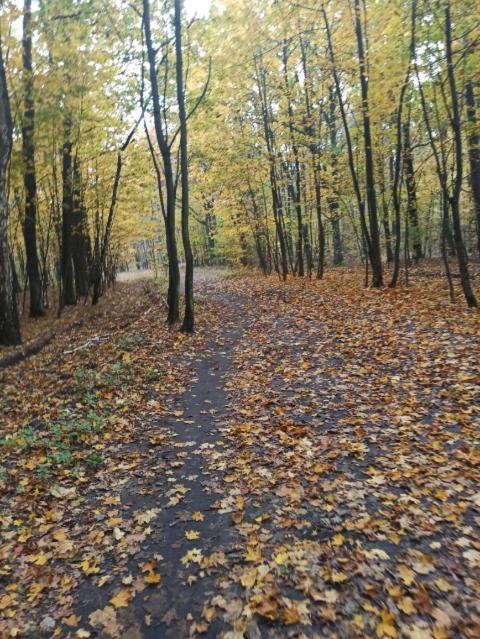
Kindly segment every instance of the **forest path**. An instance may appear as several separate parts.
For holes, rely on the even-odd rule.
[[[99,610],[110,610],[109,601],[119,587],[93,590],[85,585],[82,590],[78,612],[85,620],[96,611],[99,622],[93,624],[99,636],[111,636],[120,631],[122,637],[157,639],[161,637],[180,639],[208,631],[208,636],[214,637],[228,626],[219,618],[211,620],[204,604],[221,590],[216,582],[219,571],[227,565],[227,555],[231,558],[241,550],[240,538],[234,534],[229,509],[219,513],[218,501],[224,496],[220,473],[210,470],[208,459],[221,449],[221,430],[230,417],[225,376],[230,369],[234,348],[239,342],[247,321],[245,301],[243,297],[216,291],[225,273],[213,269],[199,269],[195,279],[202,292],[223,319],[223,326],[208,337],[201,351],[197,353],[190,367],[188,385],[183,393],[169,399],[168,416],[143,423],[150,440],[134,444],[132,448],[145,453],[148,448],[145,467],[136,470],[134,479],[127,483],[121,494],[123,517],[131,515],[131,511],[156,514],[148,522],[152,531],[138,553],[125,564],[123,583],[128,586],[138,580],[134,605],[119,611],[114,624],[108,613],[98,615]],[[146,575],[160,575],[160,583],[146,587],[142,579]],[[151,567],[142,573],[143,565]]]

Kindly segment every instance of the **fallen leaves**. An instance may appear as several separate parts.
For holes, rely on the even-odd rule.
[[[87,576],[99,573],[100,571],[100,567],[96,564],[97,563],[93,560],[86,559],[81,562],[80,566],[82,570]]]
[[[1,578],[7,587],[0,597],[0,630],[24,627],[33,608],[39,621],[53,617],[57,634],[122,636],[124,620],[137,609],[137,602],[164,595],[164,586],[176,583],[175,595],[186,599],[201,591],[201,617],[177,615],[171,601],[159,612],[152,603],[144,624],[188,625],[190,633],[208,634],[214,624],[223,627],[225,637],[261,637],[266,623],[279,638],[298,631],[303,636],[360,636],[393,639],[449,639],[453,636],[477,637],[475,598],[479,562],[478,421],[478,317],[461,309],[447,309],[432,290],[409,289],[408,299],[388,290],[379,294],[357,288],[348,272],[328,275],[324,282],[288,283],[288,303],[279,304],[277,294],[282,288],[275,280],[235,279],[219,285],[220,294],[234,300],[240,292],[246,324],[223,383],[228,392],[228,409],[223,415],[212,395],[200,408],[218,430],[218,439],[197,440],[190,412],[168,401],[187,389],[202,335],[191,345],[156,323],[141,325],[141,332],[127,351],[115,341],[99,344],[96,354],[60,359],[59,372],[46,368],[50,382],[61,374],[71,392],[52,391],[40,379],[39,392],[21,411],[11,389],[6,395],[10,448],[5,448],[10,482],[5,492],[13,504],[2,531]],[[103,459],[89,458],[80,445],[72,451],[79,465],[54,466],[31,426],[15,440],[15,427],[35,415],[42,435],[54,436],[56,427],[44,430],[44,423],[56,424],[66,409],[70,412],[58,431],[64,444],[69,431]],[[81,619],[74,604],[81,583],[100,594],[99,609]],[[212,500],[209,508],[195,501],[194,484]],[[31,383],[39,374],[25,362],[21,371]],[[222,336],[221,322],[213,313],[210,328]],[[186,433],[180,439],[169,425],[174,422]],[[202,472],[190,469],[192,459],[201,461]],[[158,335],[170,355],[159,354]],[[88,418],[88,400],[97,412]],[[157,384],[154,371],[161,371],[163,382]],[[164,543],[166,529],[172,545]]]
[[[325,281],[306,286],[288,283],[288,302],[280,310],[274,301],[279,287],[250,278],[239,286],[248,300],[254,291],[255,324],[247,329],[236,351],[233,370],[228,382],[236,417],[221,432],[227,439],[225,454],[211,460],[211,468],[227,469],[219,512],[229,512],[232,524],[245,539],[236,577],[255,612],[273,624],[299,623],[296,611],[283,612],[280,600],[287,588],[305,593],[314,603],[310,623],[328,637],[324,624],[341,624],[348,637],[361,630],[365,636],[398,638],[426,634],[442,636],[444,626],[433,616],[434,602],[448,596],[472,616],[472,583],[462,582],[469,594],[466,600],[449,576],[451,566],[476,566],[477,549],[467,543],[478,537],[466,523],[468,503],[476,504],[471,443],[478,436],[473,425],[479,413],[473,382],[478,367],[469,352],[478,329],[478,318],[460,308],[449,318],[432,289],[411,290],[408,297],[359,290],[348,273],[342,279],[333,274]],[[247,507],[235,509],[235,487],[240,485],[248,497]],[[457,538],[457,550],[449,540]]]
[[[204,517],[203,513],[196,511],[198,512],[193,513],[192,518],[192,520],[197,522],[202,521],[203,521],[205,517]]]
[[[120,496],[125,485],[135,477],[148,455],[135,450],[136,443],[141,441],[160,450],[172,442],[172,431],[151,424],[153,417],[165,413],[167,400],[180,392],[189,376],[189,363],[195,355],[194,349],[174,366],[173,361],[183,349],[182,342],[168,330],[160,316],[143,317],[146,300],[152,293],[152,288],[135,285],[123,285],[109,293],[96,310],[83,305],[71,311],[82,318],[73,331],[66,323],[64,332],[59,328],[56,338],[38,355],[5,372],[0,372],[2,389],[1,408],[2,416],[0,486],[10,515],[2,519],[2,539],[0,543],[0,575],[6,588],[21,582],[24,596],[9,592],[1,598],[0,635],[21,631],[30,621],[32,607],[49,612],[56,600],[63,616],[57,621],[56,632],[62,634],[60,624],[73,629],[75,636],[90,636],[75,613],[77,590],[83,580],[88,580],[92,588],[101,588],[105,602],[113,601],[105,608],[122,609],[128,598],[119,587],[129,578],[124,566],[155,530],[160,508],[151,506],[132,508],[125,507]],[[150,590],[161,583],[160,570],[146,572],[139,581],[135,576],[129,586],[137,592],[143,583]],[[74,350],[76,341],[83,344],[99,333],[112,336],[90,349]],[[116,630],[109,610],[103,621],[109,620],[113,637]],[[173,493],[181,499],[184,493],[178,483]],[[150,419],[148,428],[140,420],[145,411]],[[161,386],[156,383],[154,371],[163,377]],[[199,334],[191,340],[201,345],[203,338]],[[38,623],[48,615],[38,612]]]
[[[392,639],[396,639],[397,635],[397,631],[394,622],[394,616],[390,612],[386,610],[382,610],[381,615],[380,613],[381,620],[376,627],[375,632],[377,637],[380,639],[387,637]]]
[[[155,585],[159,584],[161,580],[161,576],[156,570],[159,562],[155,559],[148,562],[143,562],[138,565],[144,575],[143,579],[146,584],[151,585]]]
[[[114,637],[120,636],[121,631],[121,627],[118,623],[115,609],[111,606],[106,606],[105,608],[97,610],[89,615],[89,623],[95,628],[100,626],[107,636]],[[88,634],[78,635],[79,636],[85,637],[90,635]],[[82,632],[86,634],[86,631]]]
[[[200,533],[198,531],[192,530],[187,530],[189,531],[185,531],[185,536],[187,540],[196,540],[200,537]]]
[[[129,603],[133,597],[133,593],[127,589],[121,589],[110,599],[110,603],[117,609],[127,607]]]
[[[181,557],[181,563],[186,566],[188,566],[192,563],[200,563],[203,557],[201,549],[195,548],[189,550],[186,554]]]

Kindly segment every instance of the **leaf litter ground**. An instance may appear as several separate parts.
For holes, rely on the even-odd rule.
[[[479,580],[480,559],[478,462],[479,382],[479,314],[449,305],[439,282],[422,281],[408,289],[378,292],[359,288],[358,273],[335,271],[323,282],[279,281],[250,277],[208,280],[199,285],[199,332],[191,338],[165,329],[159,289],[152,283],[123,284],[103,302],[98,314],[77,321],[75,333],[66,328],[39,354],[2,373],[2,514],[0,636],[105,637],[223,637],[227,639],[274,637],[403,637],[410,639],[480,637]]]

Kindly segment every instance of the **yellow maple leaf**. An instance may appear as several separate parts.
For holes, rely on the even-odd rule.
[[[70,627],[72,627],[77,626],[81,619],[82,618],[78,615],[71,614],[70,616],[62,618],[62,623]]]
[[[144,578],[144,582],[150,585],[152,585],[160,583],[161,579],[161,575],[158,573],[151,571]]]
[[[280,551],[282,552],[278,552],[274,558],[275,563],[279,565],[283,565],[286,564],[289,558],[289,554],[284,551]]]
[[[376,630],[376,634],[379,639],[386,637],[393,639],[397,638],[397,631],[394,625],[394,617],[390,612],[386,610],[382,610],[380,615],[381,617],[381,622],[377,625]]]
[[[45,589],[46,585],[43,581],[39,583],[34,583],[31,587],[28,593],[27,599],[29,603],[32,603],[36,601],[39,597],[42,591]]]
[[[300,622],[300,615],[297,609],[292,607],[288,607],[282,611],[282,619],[285,625],[292,625]]]
[[[331,579],[333,583],[341,583],[345,582],[348,578],[346,574],[342,572],[332,572]]]
[[[240,577],[240,583],[246,588],[250,588],[254,586],[256,582],[258,573],[256,568],[248,571],[245,571]]]
[[[454,590],[454,588],[447,580],[442,577],[438,577],[434,582],[437,588],[442,592],[448,592]]]
[[[46,564],[48,560],[48,556],[43,552],[38,553],[40,554],[35,555],[31,555],[28,557],[28,561],[37,565],[42,565]]]
[[[355,614],[353,618],[353,622],[354,626],[361,630],[363,630],[364,626],[364,623],[363,618],[361,614]]]
[[[205,620],[209,623],[215,618],[216,612],[216,611],[214,607],[204,608],[202,615]]]
[[[398,598],[402,597],[403,592],[401,587],[397,585],[389,588],[388,589],[388,594],[394,599],[398,599]]]
[[[193,530],[189,530],[185,532],[185,537],[189,540],[194,540],[198,539],[200,535],[199,532]]]
[[[345,537],[341,534],[336,534],[332,539],[332,545],[335,546],[339,547],[340,546],[344,543],[345,539]]]
[[[193,521],[203,521],[205,517],[204,516],[201,512],[197,511],[193,513],[192,518]]]
[[[25,529],[19,534],[18,539],[19,543],[23,543],[25,542],[32,537],[32,534],[31,529]]]
[[[118,517],[111,517],[106,521],[107,525],[113,528],[113,527],[117,526],[123,522],[122,518]]]
[[[412,569],[407,566],[403,564],[401,564],[398,569],[398,572],[401,578],[401,579],[406,586],[410,586],[413,582],[415,579],[415,574]]]
[[[100,567],[94,562],[93,561],[91,565],[90,562],[87,558],[81,562],[80,566],[83,571],[86,575],[96,574],[100,572]]]
[[[408,597],[403,597],[397,605],[399,609],[403,612],[408,615],[414,614],[418,611],[414,605],[413,601],[410,597],[406,596]]]
[[[250,562],[256,563],[260,563],[262,559],[262,557],[261,552],[259,548],[249,547],[245,555],[245,561]]]
[[[67,536],[65,532],[61,530],[57,530],[59,531],[54,532],[53,536],[56,541],[61,542],[66,540],[67,538]]]
[[[129,602],[133,598],[133,594],[128,589],[122,589],[114,596],[110,599],[110,603],[116,608],[120,608],[127,607]]]
[[[191,562],[196,563],[200,563],[203,557],[202,553],[200,549],[195,548],[188,551],[185,555],[181,557],[181,564],[188,566]]]
[[[105,575],[101,577],[100,578],[96,584],[99,587],[101,587],[110,581],[110,576],[109,575]]]

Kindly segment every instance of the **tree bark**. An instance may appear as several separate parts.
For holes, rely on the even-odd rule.
[[[450,0],[448,0],[445,9],[445,40],[447,72],[451,101],[451,125],[454,133],[455,159],[455,170],[453,182],[453,187],[450,198],[453,232],[462,288],[468,307],[474,307],[478,306],[471,284],[468,266],[468,258],[461,227],[460,208],[460,203],[463,175],[463,155],[461,121],[453,60],[452,41],[452,28],[450,6]]]
[[[294,118],[290,92],[288,74],[288,52],[286,43],[284,43],[283,50],[283,69],[285,90],[287,101],[288,125],[290,140],[294,161],[294,178],[293,199],[295,208],[297,223],[296,260],[298,276],[302,277],[305,275],[303,250],[304,246],[301,195],[301,180],[300,165],[298,147],[295,140],[294,131]]]
[[[305,102],[307,122],[307,132],[310,139],[309,145],[314,183],[315,199],[315,206],[317,221],[317,238],[318,250],[317,279],[322,279],[324,274],[325,252],[325,232],[322,211],[322,195],[321,191],[319,146],[318,141],[319,133],[313,125],[312,108],[311,103],[309,81],[309,70],[307,64],[307,56],[306,47],[303,39],[300,40],[301,50],[302,64],[304,76],[304,82]],[[304,231],[305,246],[311,256],[312,250],[308,241],[308,232],[306,236]]]
[[[30,317],[44,316],[44,312],[42,300],[42,286],[38,261],[36,232],[37,228],[36,220],[37,216],[37,191],[35,161],[35,114],[34,91],[32,64],[32,29],[31,0],[25,0],[24,5],[23,32],[22,44],[23,52],[23,71],[24,103],[22,133],[22,155],[23,159],[25,198],[24,237],[26,254],[26,262],[30,296]]]
[[[405,78],[400,91],[399,102],[396,115],[396,147],[393,170],[392,196],[395,214],[395,236],[394,265],[392,277],[389,286],[393,288],[397,285],[400,269],[401,218],[400,181],[402,166],[402,156],[404,153],[404,143],[402,135],[403,131],[403,111],[405,95],[409,83],[412,64],[415,60],[416,50],[416,30],[417,8],[417,0],[411,0],[411,33],[409,51],[409,58]],[[413,160],[411,169],[413,170]]]
[[[71,129],[72,123],[70,114],[67,114],[64,125],[64,141],[62,149],[62,178],[63,188],[62,211],[62,241],[61,262],[62,284],[62,305],[76,305],[76,296],[72,247],[73,203],[73,182]]]
[[[93,272],[93,284],[92,305],[96,305],[102,293],[102,279],[106,266],[106,261],[108,248],[118,195],[118,191],[122,168],[122,154],[120,150],[117,155],[116,171],[113,184],[111,200],[105,230],[101,242],[99,250],[94,263]]]
[[[2,44],[0,39],[0,344],[7,346],[20,344],[21,340],[17,304],[14,292],[10,253],[8,242],[8,212],[7,189],[7,173],[12,147],[12,124],[9,99],[2,50]]]
[[[327,40],[327,48],[332,70],[334,81],[335,91],[337,98],[347,146],[348,156],[348,163],[352,180],[359,213],[362,234],[365,244],[367,257],[371,260],[372,250],[372,244],[366,221],[365,210],[365,205],[356,168],[352,140],[350,132],[344,100],[342,94],[340,80],[336,64],[330,27],[324,7],[322,5],[321,10],[323,16]],[[368,277],[366,279],[366,286],[368,283]],[[366,270],[368,276],[368,267]]]
[[[417,196],[413,157],[410,136],[410,118],[403,125],[404,135],[404,167],[405,181],[407,193],[407,213],[409,221],[409,227],[413,252],[413,258],[417,263],[423,256],[420,228],[418,214]]]
[[[355,0],[355,29],[357,44],[362,104],[365,169],[366,197],[368,208],[370,239],[370,259],[372,267],[372,287],[378,288],[383,286],[383,277],[379,230],[375,184],[371,123],[369,109],[369,92],[368,81],[361,14],[360,0]]]
[[[256,63],[256,68],[257,82],[260,99],[261,111],[265,142],[267,149],[269,164],[269,173],[272,202],[273,215],[275,224],[277,238],[280,249],[281,276],[284,281],[287,279],[288,269],[288,250],[282,220],[282,202],[278,187],[277,172],[273,139],[273,133],[270,127],[268,106],[264,70],[261,65]]]
[[[88,244],[88,239],[86,225],[86,212],[82,201],[81,182],[81,177],[77,157],[75,157],[73,165],[73,186],[72,209],[72,256],[74,265],[76,293],[78,297],[87,297],[89,289]]]
[[[156,57],[152,39],[150,20],[150,5],[149,0],[143,0],[143,22],[151,87],[154,125],[157,142],[162,158],[164,173],[166,197],[165,211],[166,242],[167,246],[169,281],[167,297],[168,311],[168,323],[172,326],[179,320],[179,292],[180,276],[176,236],[175,219],[175,188],[170,147],[163,129],[161,114],[157,75]]]
[[[469,158],[470,166],[470,178],[474,207],[477,232],[477,248],[480,256],[480,131],[477,124],[475,96],[472,82],[467,82],[465,89],[465,95],[467,110],[467,116],[471,129],[468,139]]]
[[[194,329],[194,302],[193,281],[194,273],[193,256],[189,232],[189,215],[190,211],[189,202],[188,150],[187,127],[187,119],[185,105],[185,97],[183,73],[182,28],[182,0],[175,0],[175,34],[176,68],[177,99],[179,112],[180,132],[180,156],[181,178],[181,222],[182,236],[185,258],[185,308],[182,328],[184,332],[191,333]]]

